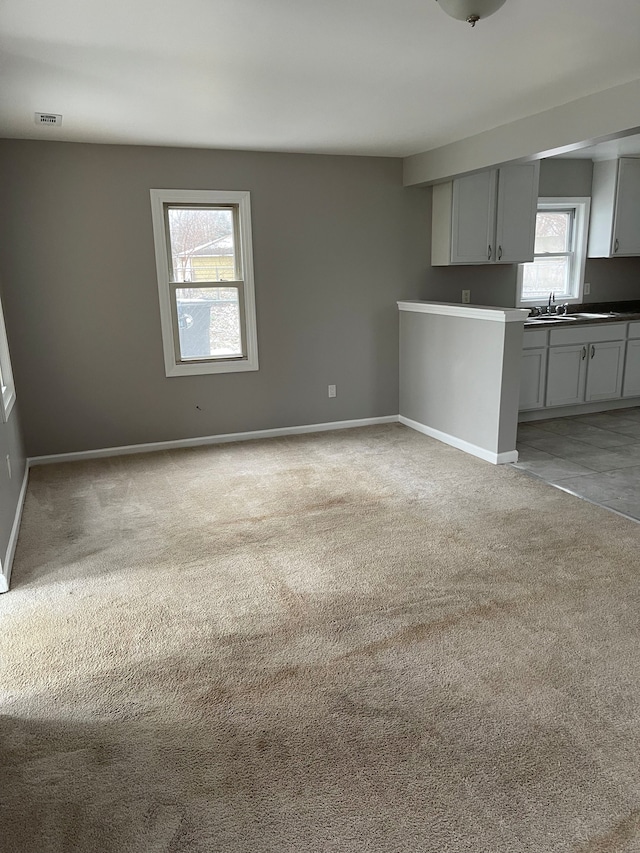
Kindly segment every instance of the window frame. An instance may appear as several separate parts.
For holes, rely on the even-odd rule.
[[[166,377],[254,371],[259,370],[251,224],[250,192],[246,191],[184,190],[151,189],[150,193],[164,359]],[[172,267],[171,248],[168,233],[168,218],[165,214],[166,208],[171,206],[215,207],[231,206],[235,209],[234,220],[235,250],[240,259],[242,278],[234,281],[199,281],[195,287],[193,282],[173,282],[171,273]],[[239,294],[241,336],[244,353],[242,357],[217,357],[183,360],[181,356],[177,320],[177,306],[175,294],[180,285],[193,288],[221,287],[237,287]]]
[[[564,303],[581,303],[583,298],[589,224],[591,197],[539,197],[535,214],[542,211],[573,211],[573,222],[572,245],[569,255],[572,259],[570,274],[571,290],[575,295],[557,297]],[[532,307],[543,304],[539,296],[534,299],[523,299],[522,289],[526,264],[518,264],[516,303],[517,307]],[[565,252],[539,254],[537,258],[551,255],[566,256]]]
[[[2,422],[7,423],[16,401],[16,394],[9,348],[6,330],[2,301],[0,298],[0,413],[2,417]]]

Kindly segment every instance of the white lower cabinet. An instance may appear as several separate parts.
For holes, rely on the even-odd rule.
[[[548,365],[548,376],[545,406],[575,405],[584,401],[586,371],[587,365],[587,345],[574,345],[553,347],[549,348]]]
[[[640,339],[628,341],[623,392],[623,397],[631,397],[640,396]],[[634,324],[639,326],[640,324]]]
[[[563,407],[640,396],[640,323],[619,323],[598,325],[565,327],[548,330],[539,328],[525,330],[522,360],[519,410],[523,411],[554,407]],[[637,339],[627,341],[627,335]]]
[[[591,344],[589,348],[587,379],[585,393],[585,402],[593,402],[620,398],[622,394],[622,384],[626,341],[616,341],[612,342]]]
[[[540,408],[544,406],[547,354],[547,347],[532,349],[523,350],[521,368],[521,382],[520,387],[519,410],[528,410]]]
[[[553,329],[549,334],[549,350],[546,406],[566,406],[621,398],[627,330],[627,325],[623,323]]]

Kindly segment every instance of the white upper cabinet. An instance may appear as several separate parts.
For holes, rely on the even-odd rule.
[[[476,264],[490,262],[495,229],[497,173],[494,169],[472,175],[453,181],[452,198],[452,218],[450,262]]]
[[[528,164],[507,166],[462,177],[433,187],[432,252],[432,265],[504,263],[509,264],[531,261],[533,257],[539,174],[539,162]]]
[[[640,256],[640,158],[623,158],[616,160],[594,162],[588,257]]]
[[[517,263],[533,261],[534,257],[535,227],[538,197],[539,163],[520,166],[507,166],[499,169],[498,190],[497,219],[495,243],[496,247],[496,262],[501,263]]]

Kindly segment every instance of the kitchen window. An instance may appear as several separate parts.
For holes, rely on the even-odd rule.
[[[257,339],[251,234],[250,198],[248,192],[213,191],[151,190],[151,201],[165,366],[167,376],[249,371],[258,369]]]
[[[580,302],[583,295],[590,202],[590,198],[540,198],[537,208],[533,262],[519,265],[518,274],[518,305],[526,307],[546,303],[552,293],[556,302]]]

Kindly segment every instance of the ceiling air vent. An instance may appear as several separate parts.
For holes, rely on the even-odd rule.
[[[56,114],[47,113],[43,113],[35,112],[35,124],[40,125],[55,125],[60,126],[62,123],[62,115]]]

